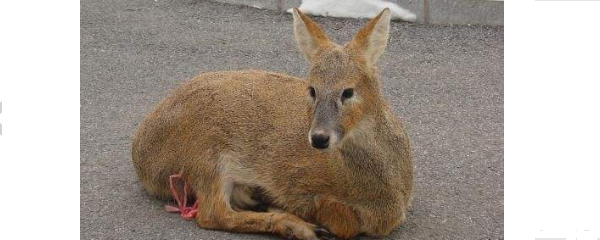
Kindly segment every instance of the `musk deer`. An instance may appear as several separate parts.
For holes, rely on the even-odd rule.
[[[194,78],[173,91],[143,120],[132,140],[132,159],[139,179],[150,195],[168,199],[175,197],[170,190],[169,177],[179,173],[197,200],[195,220],[200,228],[237,232],[275,233],[287,238],[316,239],[319,232],[326,231],[340,238],[349,238],[361,234],[372,236],[385,236],[402,223],[411,199],[413,168],[408,137],[382,96],[375,64],[387,45],[391,11],[386,9],[373,19],[348,43],[339,45],[331,41],[315,22],[295,8],[293,15],[294,32],[299,48],[310,64],[308,76],[304,79],[263,71],[235,71],[204,73]]]

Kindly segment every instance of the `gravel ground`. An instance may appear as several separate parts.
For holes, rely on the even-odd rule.
[[[129,141],[137,125],[148,111],[170,90],[200,72],[234,69],[264,69],[301,76],[306,74],[306,64],[297,50],[293,39],[290,15],[247,7],[226,5],[207,1],[164,1],[81,0],[81,98],[80,227],[82,239],[239,239],[274,238],[266,235],[237,234],[199,229],[192,221],[188,222],[163,210],[163,202],[150,198],[138,183],[130,160]],[[458,26],[431,26],[394,22],[391,31],[391,42],[379,65],[386,98],[405,124],[412,141],[415,165],[415,189],[414,202],[406,223],[392,234],[388,239],[502,239],[504,227],[503,154],[503,50],[503,27]],[[338,42],[349,40],[366,20],[314,18]]]

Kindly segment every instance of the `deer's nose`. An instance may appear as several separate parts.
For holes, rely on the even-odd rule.
[[[329,142],[330,138],[329,135],[323,134],[315,134],[311,136],[312,147],[319,149],[325,149],[329,146]]]

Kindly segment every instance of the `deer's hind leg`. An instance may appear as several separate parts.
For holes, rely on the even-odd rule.
[[[196,195],[199,201],[196,218],[197,224],[202,228],[247,233],[275,233],[285,238],[302,239],[318,239],[315,233],[316,226],[307,222],[292,214],[283,212],[258,212],[248,211],[238,204],[241,202],[248,203],[252,201],[244,200],[250,196],[243,196],[244,190],[236,189],[237,183],[233,182],[232,178],[226,176],[227,172],[220,169],[220,176],[216,176],[215,181],[210,181],[210,186],[199,187],[196,191]]]

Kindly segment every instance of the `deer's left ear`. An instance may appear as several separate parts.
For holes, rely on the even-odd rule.
[[[362,53],[368,65],[373,66],[384,51],[387,45],[389,34],[391,15],[391,11],[386,7],[380,14],[370,21],[369,21],[365,27],[358,32],[350,44]]]

